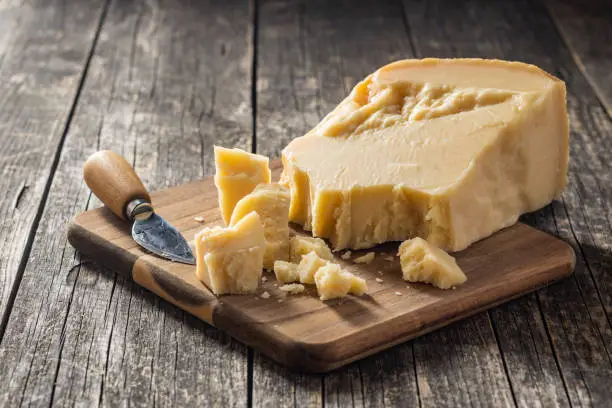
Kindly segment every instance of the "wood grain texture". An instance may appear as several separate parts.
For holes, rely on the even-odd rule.
[[[609,40],[612,36],[612,5],[609,1],[601,0],[595,0],[584,2],[573,0],[545,0],[545,4],[561,36],[567,45],[576,65],[597,95],[607,111],[608,116],[612,116],[612,45]]]
[[[30,250],[31,243],[45,201],[50,178],[54,173],[56,155],[61,145],[75,99],[80,87],[86,61],[92,46],[105,1],[92,1],[87,6],[77,1],[0,1],[0,254],[0,338]]]
[[[610,228],[611,172],[604,170],[609,167],[611,123],[595,94],[576,65],[541,4],[529,2],[465,2],[460,5],[452,2],[428,2],[406,3],[405,8],[414,43],[420,55],[445,57],[464,56],[519,60],[535,64],[565,80],[568,88],[568,107],[571,129],[571,154],[568,185],[561,200],[536,213],[525,216],[524,220],[573,244],[578,255],[576,272],[572,279],[538,292],[537,296],[530,296],[491,311],[492,321],[501,349],[516,402],[522,406],[558,406],[577,405],[598,406],[611,399],[607,384],[611,382],[610,337],[610,280],[605,273],[611,268],[610,245],[612,232]]]
[[[368,295],[324,302],[320,301],[313,286],[303,296],[288,296],[281,291],[272,275],[262,283],[257,294],[214,297],[206,286],[196,278],[194,266],[169,261],[147,253],[132,240],[128,224],[113,217],[106,207],[81,214],[72,223],[68,233],[71,244],[97,263],[114,268],[123,276],[132,275],[135,281],[162,297],[289,367],[302,372],[322,372],[331,370],[474,314],[568,275],[573,269],[574,257],[572,249],[563,242],[523,224],[517,224],[471,246],[466,250],[455,254],[458,263],[468,277],[468,281],[455,290],[443,291],[424,284],[406,284],[402,277],[398,258],[390,262],[379,255],[371,264],[359,264],[344,260],[336,253],[335,262],[368,281]],[[202,227],[222,225],[213,177],[154,193],[152,197],[156,212],[179,230],[189,242]],[[482,339],[482,349],[498,353],[495,339],[487,340],[486,329],[477,337]],[[374,247],[377,253],[397,253],[397,242]],[[271,163],[274,179],[278,180],[282,166],[279,159]],[[485,365],[476,375],[491,376],[492,368]],[[207,221],[203,224],[194,219],[198,215],[203,215]],[[502,399],[491,393],[492,402],[499,404]],[[474,331],[486,326],[476,320]],[[259,296],[265,292],[271,295],[267,300]],[[453,354],[443,349],[446,359]],[[356,256],[368,251],[354,251]],[[458,396],[456,402],[464,401],[464,397]],[[429,355],[421,361],[432,361]],[[470,354],[470,358],[477,358],[479,354]],[[502,367],[498,376],[503,378]],[[383,275],[384,282],[377,281]]]
[[[75,254],[65,239],[66,226],[73,215],[100,203],[91,198],[82,180],[82,166],[87,156],[102,148],[114,149],[129,159],[148,188],[161,188],[195,179],[212,171],[212,142],[251,148],[249,4],[245,2],[227,2],[213,4],[209,2],[165,1],[113,1],[109,7],[66,140],[32,250],[0,350],[1,360],[0,405],[71,406],[245,406],[248,402],[248,365],[247,348],[125,279],[96,266]]]

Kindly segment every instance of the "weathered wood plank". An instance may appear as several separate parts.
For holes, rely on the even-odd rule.
[[[105,1],[101,0],[85,4],[73,1],[0,1],[0,193],[0,290],[0,338],[3,332],[8,314],[29,250],[30,243],[37,226],[49,179],[54,171],[56,153],[61,143],[75,97],[79,89],[86,61],[90,51]]]
[[[69,130],[29,260],[0,349],[1,365],[0,405],[13,405],[150,406],[246,406],[248,391],[248,349],[128,281],[82,261],[65,240],[65,226],[74,214],[95,205],[82,181],[81,168],[88,155],[101,148],[111,148],[125,155],[152,190],[192,180],[212,171],[212,142],[250,149],[252,118],[250,104],[250,15],[247,2],[219,2],[155,1],[114,1],[109,8],[72,123]]]
[[[591,86],[610,116],[612,116],[612,51],[612,45],[609,40],[612,36],[612,5],[607,1],[600,0],[596,1],[582,2],[574,0],[546,0],[545,4],[560,34],[566,43],[576,64]]]
[[[275,157],[291,138],[303,135],[348,94],[353,85],[378,67],[394,60],[411,57],[413,53],[403,20],[403,10],[399,2],[305,2],[301,3],[263,2],[259,10],[257,60],[257,151]],[[426,387],[420,401],[424,405],[446,404],[513,406],[512,394],[503,369],[503,363],[488,318],[485,314],[442,330],[445,336],[460,346],[450,350],[430,335],[402,345],[323,377],[323,401],[326,406],[369,405],[413,406],[419,404],[420,386]],[[278,366],[265,364],[265,358],[256,354],[254,360],[253,384],[260,384],[253,391],[253,404],[285,405],[294,403],[294,398],[283,396],[283,390],[317,389],[319,378],[290,373]],[[461,360],[461,364],[446,365],[445,359]],[[444,359],[428,360],[427,355],[445,355]],[[471,345],[474,338],[478,339],[477,347]],[[319,404],[313,398],[310,405]]]
[[[471,56],[520,60],[536,64],[565,80],[568,88],[568,106],[572,131],[569,184],[562,198],[543,210],[525,217],[527,221],[570,242],[575,246],[578,259],[573,278],[541,291],[535,296],[530,296],[495,309],[491,313],[517,403],[523,406],[568,405],[568,397],[572,405],[600,405],[612,397],[608,388],[612,374],[610,363],[610,283],[605,271],[610,271],[610,200],[610,173],[605,171],[610,161],[610,124],[609,119],[554,28],[544,8],[531,2],[464,2],[460,4],[439,1],[406,4],[406,15],[418,50],[423,56]]]

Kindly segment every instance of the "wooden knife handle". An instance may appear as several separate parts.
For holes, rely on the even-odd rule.
[[[97,152],[90,156],[86,162],[83,169],[84,179],[87,185],[98,198],[115,214],[128,222],[129,218],[126,213],[126,208],[129,203],[136,199],[143,199],[150,203],[151,199],[141,180],[137,175],[132,167],[121,155],[109,150]]]

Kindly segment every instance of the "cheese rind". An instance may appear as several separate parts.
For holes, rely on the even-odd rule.
[[[305,255],[313,251],[320,257],[325,260],[330,260],[334,258],[330,249],[322,239],[318,238],[303,236],[295,236],[290,239],[290,258],[291,262],[298,263],[301,261],[303,255]]]
[[[216,170],[214,179],[218,192],[219,205],[223,219],[226,225],[229,225],[234,208],[238,201],[253,191],[258,184],[265,183],[270,183],[271,177],[271,173],[269,167],[269,160],[267,157],[247,152],[240,149],[230,149],[217,146],[214,146],[214,150]]]
[[[225,228],[220,227],[206,228],[195,235],[196,273],[200,281],[204,283],[216,294],[239,294],[252,293],[257,290],[262,272],[265,247],[264,229],[259,216],[256,212],[251,212],[234,226]]]
[[[423,282],[430,283],[435,286],[442,289],[447,289],[461,284],[468,280],[466,276],[457,264],[455,258],[438,248],[432,245],[420,238],[415,238],[403,242],[399,248],[399,252],[401,267],[403,274],[403,279],[412,282]]]
[[[274,269],[274,262],[277,260],[289,260],[289,230],[288,219],[290,199],[289,196],[289,190],[284,186],[276,184],[258,184],[252,192],[237,202],[233,211],[229,226],[234,225],[250,212],[254,211],[258,213],[263,224],[266,243],[266,250],[264,256],[264,268],[270,270]]]
[[[367,287],[365,280],[356,276],[349,272],[344,270],[337,264],[330,262],[319,268],[315,274],[314,278],[318,293],[322,301],[346,296],[349,292],[357,295],[362,295],[366,293]]]
[[[385,241],[398,241],[419,235],[439,247],[454,251],[464,249],[473,242],[516,222],[520,214],[540,208],[559,196],[566,183],[569,136],[564,83],[534,66],[518,63],[474,59],[398,61],[381,68],[356,86],[348,97],[305,136],[293,140],[283,151],[283,171],[281,182],[291,189],[290,220],[302,225],[316,236],[328,238],[335,250],[368,248]]]

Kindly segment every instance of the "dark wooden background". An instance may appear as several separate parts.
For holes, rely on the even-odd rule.
[[[309,1],[0,0],[0,406],[291,406],[555,406],[612,406],[612,325],[612,10],[604,1]],[[66,225],[74,214],[99,205],[82,182],[81,169],[86,156],[101,148],[111,148],[128,157],[151,190],[175,185],[212,174],[212,144],[230,145],[276,157],[288,140],[305,132],[346,95],[358,80],[381,65],[396,59],[431,56],[500,58],[534,63],[566,81],[571,122],[571,157],[568,186],[562,199],[523,220],[569,242],[576,250],[577,264],[572,278],[324,376],[292,373],[126,280],[81,258],[66,241]]]

